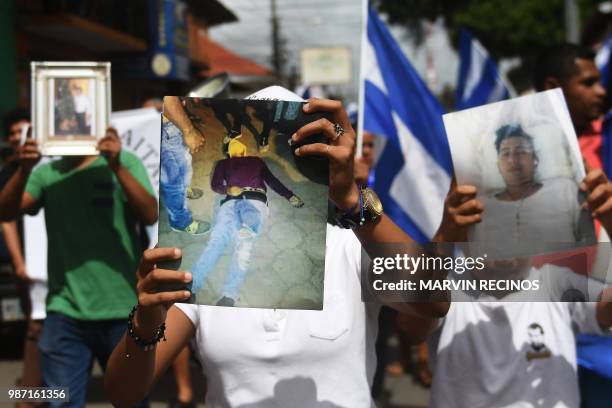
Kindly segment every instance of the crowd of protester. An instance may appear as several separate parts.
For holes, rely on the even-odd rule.
[[[597,303],[459,303],[437,302],[406,304],[389,302],[381,312],[381,305],[360,302],[360,247],[368,251],[373,242],[414,242],[387,217],[353,232],[328,225],[324,309],[320,312],[222,308],[181,304],[190,294],[183,291],[158,293],[160,283],[189,282],[192,274],[155,268],[159,262],[180,257],[180,251],[169,247],[143,251],[137,225],[157,222],[158,205],[143,164],[124,148],[116,131],[110,127],[98,142],[99,156],[69,156],[39,164],[41,157],[35,138],[20,141],[21,127],[30,124],[26,110],[14,110],[5,116],[3,136],[10,146],[3,158],[0,174],[0,217],[3,234],[27,308],[28,270],[24,260],[22,217],[44,209],[48,240],[48,292],[45,322],[28,319],[21,386],[69,386],[72,406],[84,406],[93,358],[106,370],[106,388],[110,401],[121,406],[148,406],[147,396],[161,375],[173,364],[178,388],[175,406],[190,407],[203,384],[191,385],[189,341],[193,339],[205,374],[208,406],[316,406],[326,400],[332,406],[368,407],[384,398],[385,348],[391,335],[399,336],[404,363],[416,344],[416,375],[425,386],[432,383],[430,404],[434,407],[473,407],[516,406],[525,401],[535,406],[599,406],[612,406],[611,380],[598,378],[597,402],[579,389],[575,343],[577,331],[605,335],[612,326],[612,304],[603,300]],[[535,90],[562,88],[588,171],[583,188],[588,205],[605,231],[612,227],[612,186],[602,168],[601,120],[608,106],[592,50],[566,43],[542,53],[532,78]],[[329,148],[302,147],[297,155],[326,155],[331,161],[330,199],[339,209],[353,209],[358,192],[356,182],[366,185],[374,157],[372,135],[363,135],[363,156],[354,158],[356,135],[341,103],[326,100],[310,100],[304,110],[329,112],[344,131],[340,136],[325,121],[299,129],[296,139],[319,131],[330,138]],[[453,186],[446,200],[443,221],[435,239],[446,243],[466,240],[466,231],[485,211],[472,186]],[[176,145],[189,153],[204,147],[205,136],[186,125],[177,137]],[[166,340],[147,351],[126,331],[128,315],[132,316],[132,327],[142,339],[155,338],[164,322]],[[177,228],[192,235],[210,227],[190,218]],[[164,121],[188,120],[179,108]],[[182,185],[181,209],[189,198],[189,185]],[[332,305],[327,291],[337,294]]]

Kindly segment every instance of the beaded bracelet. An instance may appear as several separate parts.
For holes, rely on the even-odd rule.
[[[148,340],[143,339],[136,334],[134,330],[133,320],[138,307],[136,304],[132,309],[129,315],[127,323],[128,333],[134,342],[141,348],[146,351],[153,349],[160,340],[166,341],[165,332],[165,323],[163,323],[156,329],[154,334],[152,338]],[[126,358],[130,358],[130,354],[126,352]]]

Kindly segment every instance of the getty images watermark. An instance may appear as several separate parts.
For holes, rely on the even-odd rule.
[[[372,288],[377,291],[392,290],[408,290],[431,291],[437,290],[454,291],[478,291],[540,290],[540,280],[492,279],[425,279],[416,280],[402,279],[398,282],[388,282],[383,279],[373,279]],[[462,275],[467,272],[484,271],[487,254],[479,257],[462,256],[456,257],[433,257],[422,254],[416,257],[405,254],[397,254],[393,257],[375,257],[372,261],[372,272],[376,275],[381,275],[387,271],[401,271],[414,275],[419,271],[438,271],[453,272],[458,275]]]
[[[362,252],[362,293],[365,301],[373,300],[387,302],[434,301],[446,300],[465,301],[595,301],[602,290],[611,281],[608,276],[609,245],[576,248],[572,246],[536,245],[525,245],[520,248],[508,248],[502,253],[498,252],[492,255],[483,250],[487,246],[470,243],[456,244],[431,244],[426,246],[391,244],[380,245],[368,248],[371,257]],[[605,265],[604,270],[598,270],[592,257],[600,257],[600,264]]]

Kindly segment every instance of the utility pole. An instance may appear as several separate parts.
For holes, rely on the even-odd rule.
[[[578,43],[580,39],[579,30],[579,13],[577,5],[575,0],[564,0],[565,17],[565,21],[566,41],[572,43]]]
[[[276,0],[271,0],[270,4],[271,8],[271,17],[272,39],[272,65],[276,76],[282,83],[282,49],[280,35],[280,29],[278,20]]]

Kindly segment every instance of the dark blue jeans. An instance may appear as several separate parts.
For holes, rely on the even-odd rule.
[[[115,320],[87,321],[77,320],[59,313],[49,312],[44,322],[42,333],[39,342],[43,379],[46,387],[68,387],[69,402],[59,402],[51,403],[49,407],[84,407],[86,403],[86,393],[94,357],[105,371],[110,355],[126,330],[126,320]],[[148,401],[144,400],[138,407],[148,407]]]

